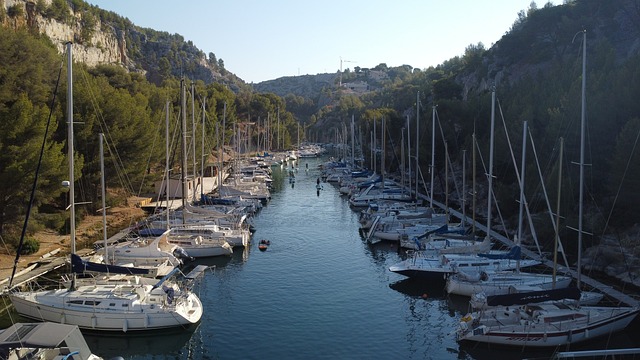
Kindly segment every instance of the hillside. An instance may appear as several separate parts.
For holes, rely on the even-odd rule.
[[[222,59],[217,59],[214,53],[206,54],[180,35],[137,26],[127,19],[119,15],[88,4],[81,0],[68,1],[64,0],[1,0],[0,5],[0,22],[4,28],[13,29],[25,28],[47,36],[62,54],[65,42],[74,41],[75,59],[89,66],[108,64],[117,65],[125,68],[129,71],[144,74],[148,80],[158,85],[171,77],[179,78],[183,76],[193,80],[200,80],[207,84],[215,81],[227,85],[235,92],[249,89],[245,82],[226,69]]]
[[[289,94],[300,96],[311,99],[316,99],[325,88],[331,88],[337,86],[335,84],[338,74],[332,74],[324,73],[324,74],[293,76],[284,77],[253,84],[253,90],[260,92],[270,92],[283,97]]]

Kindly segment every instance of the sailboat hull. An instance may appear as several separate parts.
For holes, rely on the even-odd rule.
[[[510,292],[512,287],[525,286],[533,287],[537,289],[546,290],[554,288],[566,288],[571,284],[572,278],[567,276],[557,276],[555,284],[551,275],[533,274],[529,274],[514,272],[507,272],[495,273],[489,272],[486,280],[467,280],[462,273],[447,279],[446,291],[451,294],[455,294],[463,296],[472,296],[473,294],[482,292],[488,296],[506,294]]]
[[[10,294],[10,298],[16,310],[21,316],[40,321],[47,321],[75,325],[82,329],[121,332],[158,330],[179,327],[187,327],[200,321],[203,311],[202,305],[198,297],[192,293],[169,300],[167,294],[160,288],[147,292],[143,296],[139,286],[122,286],[118,289],[119,285],[80,286],[76,291],[69,291],[65,289],[34,292],[25,292]]]
[[[640,309],[636,308],[588,307],[564,310],[560,309],[550,311],[546,314],[542,311],[538,314],[534,311],[532,316],[525,314],[525,308],[510,307],[506,309],[498,307],[495,314],[488,314],[495,317],[489,325],[485,320],[483,325],[473,327],[475,320],[471,315],[462,319],[458,335],[458,341],[464,341],[512,346],[545,347],[552,347],[581,342],[624,329],[637,315]],[[485,314],[484,319],[488,319]]]

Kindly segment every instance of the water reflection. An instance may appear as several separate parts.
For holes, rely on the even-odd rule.
[[[181,328],[179,329],[137,334],[136,333],[118,334],[83,332],[86,341],[93,353],[97,354],[106,359],[118,356],[129,359],[135,356],[146,357],[150,355],[160,355],[167,358],[174,357],[179,357],[185,350],[191,348],[187,344],[199,327],[199,323],[186,329]]]

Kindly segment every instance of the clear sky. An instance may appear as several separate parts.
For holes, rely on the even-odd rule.
[[[181,35],[207,54],[211,52],[224,61],[225,68],[249,83],[275,79],[280,77],[339,71],[341,60],[343,69],[356,67],[371,68],[381,63],[391,66],[409,65],[421,69],[440,64],[446,60],[462,55],[468,45],[482,42],[488,49],[510,29],[520,10],[527,10],[533,0],[325,0],[321,1],[279,0],[197,0],[178,1],[157,0],[87,0],[92,4],[125,17],[138,26]],[[542,8],[548,0],[537,0],[537,7]]]

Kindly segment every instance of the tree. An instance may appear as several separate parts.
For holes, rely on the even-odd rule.
[[[53,0],[50,5],[45,14],[48,17],[53,18],[63,23],[67,23],[67,22],[71,15],[70,14],[68,5],[66,0]]]
[[[37,166],[46,127],[49,110],[43,106],[34,106],[24,93],[19,95],[16,102],[4,111],[0,111],[0,118],[7,120],[0,122],[0,181],[3,185],[0,189],[0,234],[5,234],[6,225],[15,225],[25,212]],[[52,141],[55,122],[53,122],[48,132],[42,164],[39,176],[40,180],[35,198],[36,206],[53,202],[62,190],[60,184],[67,176],[63,148],[63,144]],[[9,228],[9,233],[13,233],[16,228]]]
[[[217,60],[216,55],[212,52],[210,52],[208,56],[208,60],[209,64],[213,66],[217,66]]]
[[[158,62],[160,76],[164,79],[168,78],[171,74],[171,65],[169,61],[166,57],[161,57]]]

